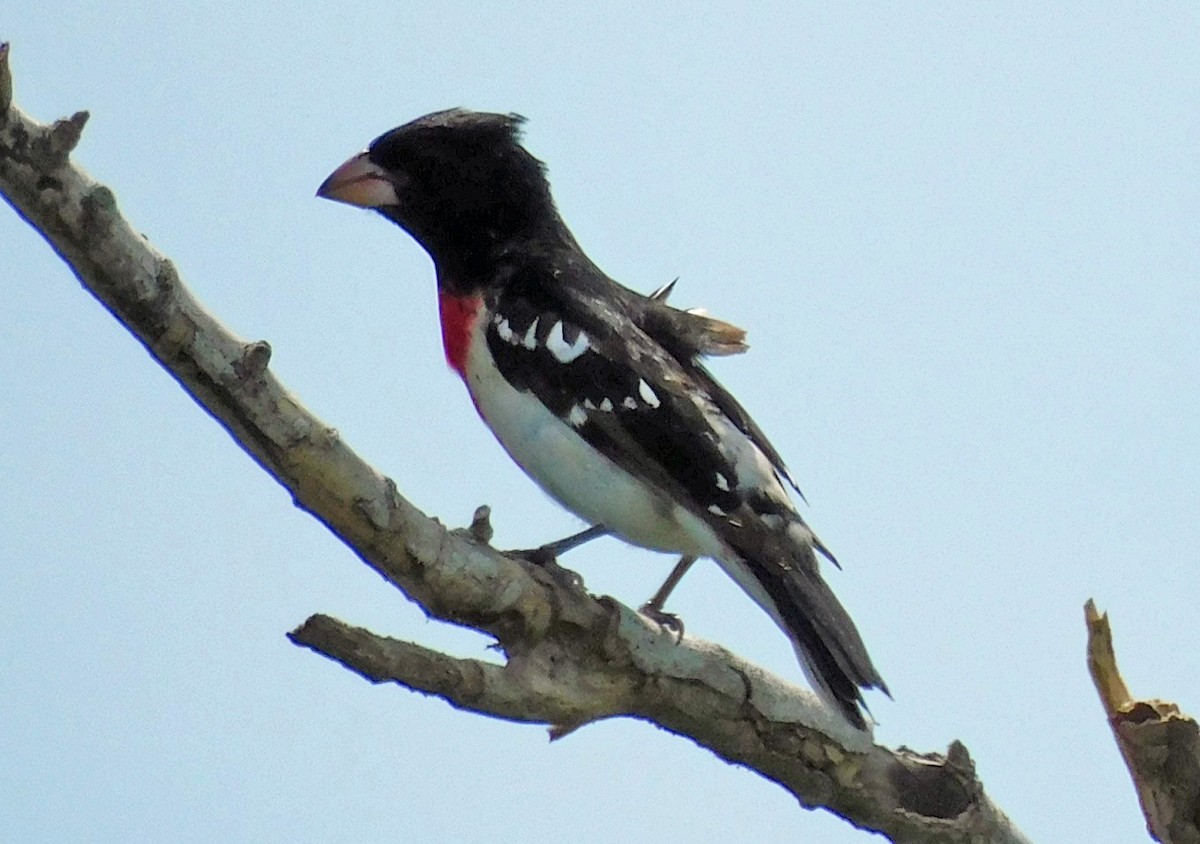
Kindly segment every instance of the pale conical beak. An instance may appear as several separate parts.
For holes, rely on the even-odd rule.
[[[373,208],[398,205],[399,199],[393,179],[387,171],[370,161],[366,151],[351,158],[339,167],[321,184],[316,193],[318,197],[366,208]]]

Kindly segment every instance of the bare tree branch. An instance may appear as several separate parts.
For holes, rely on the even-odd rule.
[[[0,193],[49,242],[85,286],[247,453],[370,566],[433,617],[494,636],[504,660],[498,664],[451,657],[411,643],[388,639],[325,616],[313,616],[290,637],[375,682],[392,682],[445,699],[459,708],[512,720],[547,723],[557,736],[597,719],[621,715],[649,720],[782,785],[807,808],[824,807],[858,826],[903,842],[1022,842],[1027,841],[986,797],[966,749],[955,741],[946,756],[883,748],[844,725],[809,694],[712,645],[688,638],[681,644],[611,598],[596,598],[520,560],[509,559],[487,546],[484,525],[469,531],[449,531],[401,497],[393,483],[360,459],[331,428],[309,413],[269,371],[270,346],[238,339],[203,308],[182,284],[173,265],[122,218],[112,192],[68,161],[88,115],[83,112],[49,126],[36,123],[12,106],[7,47],[0,47]]]
[[[1088,633],[1088,666],[1118,746],[1132,778],[1151,837],[1165,844],[1200,844],[1200,730],[1195,719],[1181,713],[1176,704],[1159,700],[1134,700],[1118,671],[1107,614],[1100,614],[1090,599],[1085,606],[1085,617]]]

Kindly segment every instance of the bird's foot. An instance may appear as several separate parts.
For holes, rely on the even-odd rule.
[[[678,615],[666,612],[664,608],[667,599],[678,583],[697,559],[693,556],[686,555],[681,557],[666,580],[652,598],[642,605],[638,612],[654,621],[663,629],[676,635],[676,644],[682,640],[684,633],[684,625],[682,620]]]
[[[584,582],[582,577],[577,573],[562,566],[558,563],[554,545],[550,544],[531,549],[516,549],[503,552],[508,556],[521,558],[543,570],[559,585],[569,590],[580,591],[584,589]]]
[[[544,569],[561,585],[574,589],[582,590],[584,586],[582,577],[575,572],[562,567],[557,561],[558,556],[593,539],[607,534],[607,529],[602,525],[594,525],[578,533],[532,549],[523,549],[508,551],[508,555],[520,557]]]
[[[664,630],[674,635],[677,643],[681,642],[684,635],[684,623],[680,616],[666,611],[652,599],[644,604],[639,608],[639,613],[656,623]]]

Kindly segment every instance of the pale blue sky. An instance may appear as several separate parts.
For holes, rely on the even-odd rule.
[[[1200,648],[1196,647],[1200,283],[1200,21],[1193,5],[997,3],[783,4],[584,4],[360,3],[339,11],[264,3],[106,3],[103,8],[18,0],[0,21],[0,40],[12,41],[17,102],[43,121],[86,107],[93,113],[76,159],[116,191],[125,214],[178,264],[193,291],[242,336],[271,342],[276,373],[425,511],[457,525],[491,502],[499,546],[529,546],[577,527],[509,463],[440,359],[430,261],[384,220],[312,197],[324,175],[380,132],[431,110],[458,105],[526,114],[528,147],[548,163],[557,201],[585,250],[615,278],[645,291],[678,276],[677,305],[699,305],[750,330],[751,353],[713,364],[784,453],[812,504],[803,511],[846,567],[829,578],[855,617],[896,700],[874,699],[880,741],[935,751],[963,739],[992,795],[1033,839],[1046,842],[1145,840],[1136,802],[1085,671],[1081,604],[1090,596],[1113,615],[1121,664],[1134,691],[1200,711]],[[781,790],[645,723],[612,720],[549,746],[543,729],[482,719],[394,687],[379,688],[287,642],[283,635],[315,610],[458,653],[484,656],[485,639],[427,621],[278,489],[85,292],[41,240],[6,209],[0,209],[4,317],[0,317],[0,795],[0,839],[16,841],[731,841],[875,841],[825,814],[804,812]],[[789,646],[760,611],[709,563],[686,580],[672,601],[689,629],[800,681]],[[672,561],[603,541],[568,558],[592,588],[635,605],[652,593]]]

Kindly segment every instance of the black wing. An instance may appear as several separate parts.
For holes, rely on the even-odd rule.
[[[489,306],[493,318],[486,335],[490,351],[500,372],[514,387],[531,392],[553,413],[576,429],[587,442],[625,470],[656,486],[673,498],[693,502],[697,513],[730,514],[741,504],[733,459],[721,449],[719,434],[714,425],[721,412],[718,406],[694,388],[686,370],[623,313],[610,309],[602,313],[580,308],[547,292],[543,284],[525,286],[512,279]]]
[[[677,281],[673,281],[655,290],[648,298],[612,282],[636,324],[663,347],[703,388],[728,419],[750,438],[769,460],[778,474],[804,499],[803,495],[780,454],[746,410],[708,371],[698,359],[704,356],[721,356],[742,353],[748,349],[744,330],[730,323],[714,318],[699,310],[680,310],[665,303]]]

